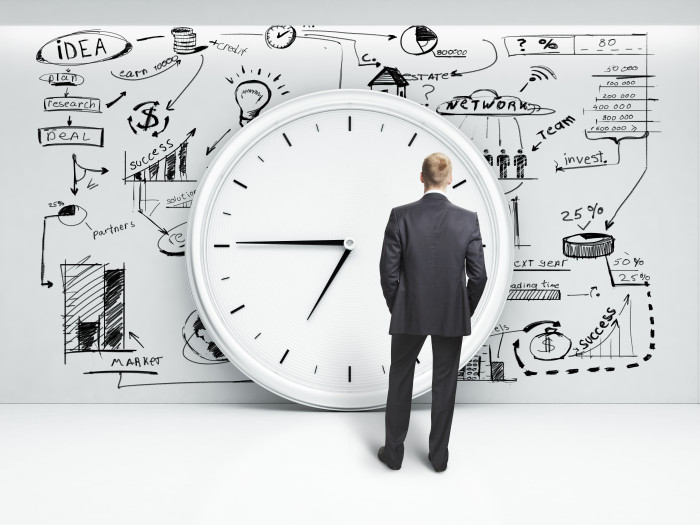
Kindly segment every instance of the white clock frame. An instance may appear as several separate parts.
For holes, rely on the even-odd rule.
[[[364,410],[385,407],[388,383],[384,389],[360,392],[335,392],[313,388],[293,381],[263,365],[251,355],[227,329],[223,320],[219,317],[207,286],[208,278],[205,259],[208,223],[204,220],[210,216],[216,197],[231,171],[251,147],[270,133],[290,122],[313,114],[339,110],[366,110],[400,118],[433,135],[467,168],[472,177],[473,187],[479,190],[487,207],[488,217],[479,218],[482,233],[488,228],[494,241],[488,248],[493,253],[491,269],[487,266],[488,279],[482,298],[472,319],[472,334],[464,337],[460,364],[461,368],[474,356],[489,336],[504,307],[512,277],[513,258],[512,227],[506,200],[492,170],[474,144],[448,120],[418,103],[391,94],[359,89],[334,89],[301,96],[273,107],[240,130],[224,145],[212,161],[200,183],[193,203],[187,232],[186,257],[189,284],[198,312],[211,337],[231,362],[252,380],[274,393],[292,401],[319,408],[335,410]],[[415,376],[413,398],[426,393],[432,387],[430,374],[422,373]],[[377,287],[379,282],[377,265]]]

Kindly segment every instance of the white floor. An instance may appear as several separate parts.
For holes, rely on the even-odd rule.
[[[700,516],[700,405],[500,405],[457,405],[453,423],[448,470],[436,474],[426,460],[430,405],[414,405],[402,470],[392,472],[376,459],[376,450],[383,440],[383,412],[345,413],[319,411],[293,405],[0,405],[0,524],[199,524],[224,523],[328,524],[421,523],[601,525],[646,524],[698,525]]]

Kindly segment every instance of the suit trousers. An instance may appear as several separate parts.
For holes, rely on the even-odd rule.
[[[400,334],[393,334],[391,345],[391,361],[385,419],[385,456],[389,464],[394,467],[400,467],[403,460],[405,440],[409,424],[415,367],[417,357],[428,335]],[[460,355],[463,336],[452,337],[431,335],[433,360],[431,427],[429,438],[429,452],[433,466],[440,467],[446,465],[448,458],[448,445],[454,410]]]

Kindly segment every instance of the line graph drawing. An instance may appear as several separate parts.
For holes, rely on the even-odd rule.
[[[607,359],[629,357],[637,357],[634,351],[633,337],[632,332],[632,301],[629,293],[625,298],[623,305],[616,317],[611,323],[611,328],[605,336],[597,343],[585,349],[578,350],[572,356],[584,358],[605,358]]]

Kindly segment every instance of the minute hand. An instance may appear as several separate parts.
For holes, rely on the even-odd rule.
[[[263,244],[286,245],[314,245],[337,246],[343,246],[345,241],[341,239],[342,240],[292,240],[270,241],[239,241],[235,244]]]

